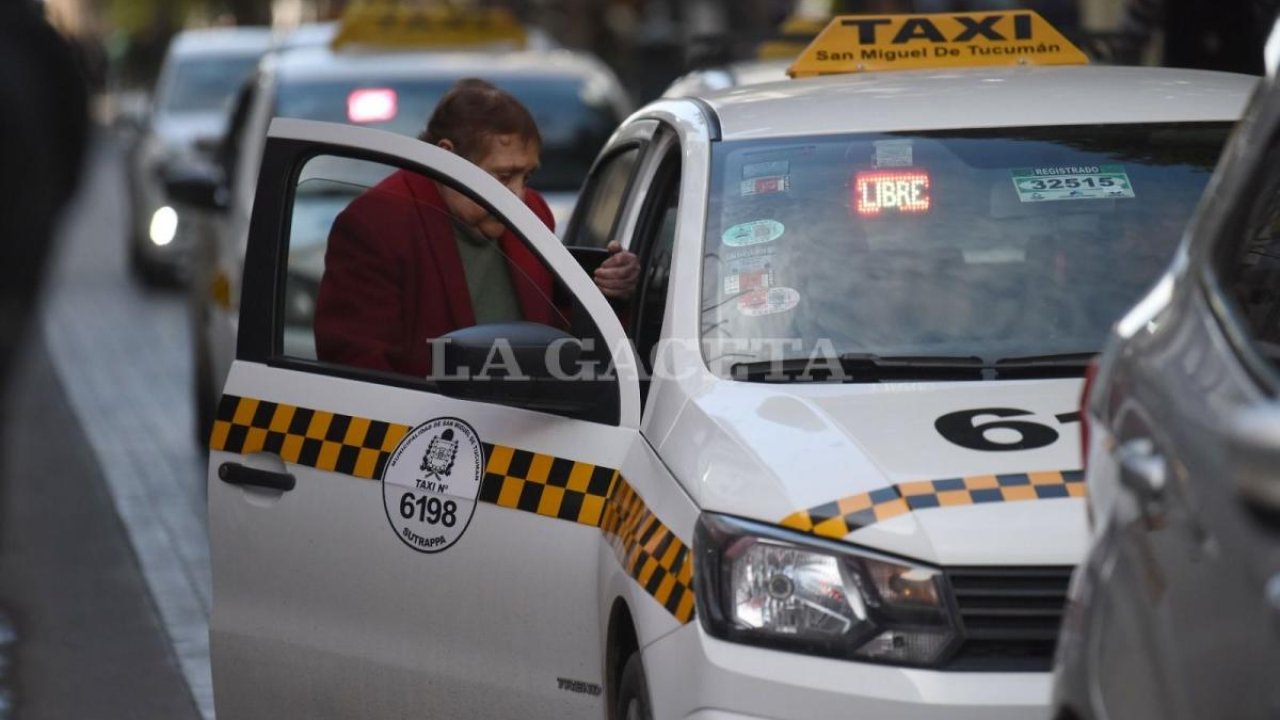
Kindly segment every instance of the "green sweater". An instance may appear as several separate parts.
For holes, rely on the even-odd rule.
[[[507,262],[496,240],[490,240],[477,233],[455,226],[454,232],[477,325],[522,320],[523,316],[516,296]]]

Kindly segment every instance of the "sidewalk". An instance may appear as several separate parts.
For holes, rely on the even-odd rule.
[[[71,718],[196,720],[200,716],[138,568],[138,564],[85,437],[70,408],[41,339],[36,335],[19,361],[8,389],[0,451],[0,605],[12,621],[17,637],[11,657],[13,720],[63,720]]]

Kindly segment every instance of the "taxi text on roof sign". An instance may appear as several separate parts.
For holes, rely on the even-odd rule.
[[[965,13],[920,15],[842,16],[834,18],[787,71],[793,78],[856,72],[992,65],[1031,64],[1088,64],[1087,56],[1034,11],[1012,11],[997,13]]]
[[[343,14],[331,44],[335,50],[355,46],[412,50],[417,49],[457,49],[487,47],[524,48],[526,40],[525,30],[510,14],[499,8],[459,9],[446,4],[400,0],[354,0]]]

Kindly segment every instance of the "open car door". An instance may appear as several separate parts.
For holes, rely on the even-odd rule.
[[[598,691],[603,663],[597,591],[600,527],[624,457],[638,440],[640,405],[633,353],[611,306],[548,228],[501,183],[458,156],[417,140],[368,129],[294,120],[275,120],[266,146],[250,230],[237,353],[217,412],[209,459],[209,508],[215,598],[210,631],[217,712],[223,717],[602,717],[604,700]],[[512,278],[523,306],[544,300],[548,323],[466,327],[451,344],[431,343],[432,365],[448,377],[426,377],[338,352],[318,329],[332,326],[326,313],[373,312],[380,318],[446,310],[423,306],[431,277],[465,285],[461,269],[422,249],[440,246],[431,228],[447,226],[443,206],[420,191],[427,187],[468,196],[505,223],[519,245],[504,245],[503,253],[527,252],[549,271],[555,291],[539,295]],[[334,278],[344,274],[352,292],[333,301]],[[363,234],[359,243],[333,246],[341,232]]]

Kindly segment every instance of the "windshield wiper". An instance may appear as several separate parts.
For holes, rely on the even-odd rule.
[[[1097,356],[1097,352],[1089,351],[1046,355],[1014,357],[997,360],[992,367],[999,378],[1035,378],[1082,377],[1090,362]]]
[[[883,356],[867,353],[847,353],[835,358],[789,358],[735,363],[729,367],[734,379],[756,382],[855,382],[868,383],[901,381],[1066,378],[1081,376],[1097,352],[1079,352],[1053,355],[1011,357],[987,363],[977,356]]]
[[[835,358],[790,358],[734,363],[729,370],[734,379],[757,382],[838,381],[872,383],[886,381],[919,380],[982,380],[983,361],[976,356],[881,356],[863,353],[847,353]]]

